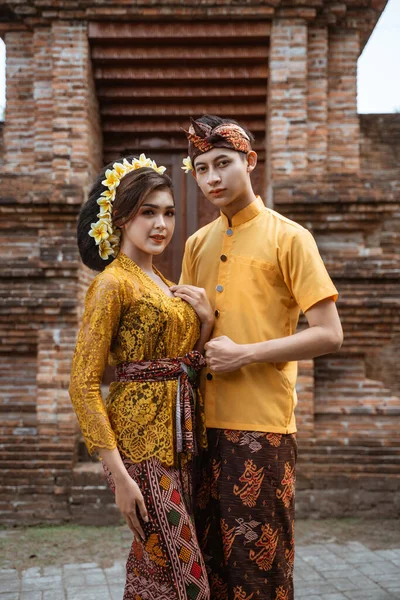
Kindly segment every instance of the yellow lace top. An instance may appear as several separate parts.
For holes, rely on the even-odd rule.
[[[103,372],[107,362],[112,365],[128,361],[137,361],[179,357],[192,350],[199,336],[200,326],[196,313],[189,304],[179,298],[171,298],[127,256],[120,253],[116,259],[95,277],[87,292],[82,326],[79,333],[73,361],[69,391],[89,453],[93,453],[96,448],[118,449],[135,463],[155,456],[168,465],[175,464],[175,426],[174,413],[177,390],[177,381],[139,382],[112,382],[104,405],[100,389]],[[163,278],[167,285],[172,284]]]

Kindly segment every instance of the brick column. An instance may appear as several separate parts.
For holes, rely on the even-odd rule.
[[[44,27],[35,29],[33,38],[34,68],[33,96],[34,100],[34,125],[33,129],[34,139],[34,156],[35,172],[40,176],[49,176],[51,172],[51,168],[53,153],[53,141],[52,136],[54,111],[53,106],[52,73],[53,69],[52,42],[52,36],[51,27]]]
[[[299,400],[296,410],[296,421],[299,439],[310,438],[314,437],[315,405],[315,398],[314,392],[315,388],[314,367],[314,359],[304,360],[299,361],[298,366],[299,371],[296,388]]]
[[[33,168],[34,160],[34,96],[33,91],[35,70],[33,48],[33,33],[25,31],[15,31],[6,33],[5,38],[7,56],[6,79],[6,90],[7,98],[5,116],[4,139],[4,154],[5,170],[14,173],[20,173]]]
[[[45,41],[51,38],[51,83],[53,120],[47,132],[44,125],[43,130],[47,144],[51,143],[50,168],[56,190],[63,192],[54,194],[53,201],[75,205],[77,213],[96,172],[100,169],[102,149],[98,110],[90,64],[90,54],[85,23],[71,25],[65,22],[54,22],[51,28],[51,34]],[[59,291],[64,300],[64,311],[59,306],[54,309],[59,318],[43,321],[38,339],[38,416],[39,432],[42,440],[48,438],[69,440],[72,448],[74,441],[70,428],[75,426],[75,419],[67,390],[79,308],[80,269],[75,237],[75,217],[62,226],[58,220],[51,229],[41,232],[40,240],[42,264],[54,272],[54,276],[62,273],[64,289]],[[50,129],[51,139],[47,134]]]
[[[308,168],[310,173],[323,173],[326,169],[326,164],[328,149],[328,82],[327,78],[328,58],[328,31],[326,27],[314,27],[309,29],[308,36],[308,118],[307,122],[308,126]]]
[[[268,179],[270,184],[274,180],[302,175],[307,167],[307,23],[301,19],[280,19],[274,21],[272,25],[270,45],[268,106],[267,115],[267,149]]]
[[[338,173],[354,173],[359,171],[360,165],[359,136],[359,118],[357,114],[357,61],[360,51],[359,31],[350,30],[335,31],[329,33],[328,84],[328,171]]]
[[[82,23],[72,25],[65,22],[55,22],[52,27],[53,43],[53,103],[55,116],[53,126],[53,166],[56,182],[79,183],[86,188],[92,181],[102,163],[102,155],[101,132],[97,102],[92,74],[90,52],[87,36],[86,25]]]
[[[68,394],[69,373],[77,326],[81,288],[80,262],[76,242],[76,225],[77,215],[95,175],[102,165],[102,141],[99,113],[91,70],[91,59],[85,23],[63,21],[37,27],[32,31],[14,31],[6,34],[7,56],[7,103],[4,139],[4,168],[0,174],[0,210],[5,216],[0,222],[3,237],[7,243],[7,259],[0,272],[4,304],[1,325],[3,343],[0,349],[0,364],[6,389],[10,386],[18,391],[20,399],[9,406],[8,426],[0,432],[5,449],[17,447],[30,462],[29,475],[20,476],[17,467],[3,463],[4,485],[8,486],[7,473],[13,468],[14,488],[10,492],[18,502],[0,507],[0,512],[10,523],[20,519],[30,522],[64,519],[69,513],[68,500],[72,478],[72,466],[76,451],[75,435],[77,425]],[[18,377],[23,362],[29,366],[29,377]],[[0,401],[7,404],[9,396],[9,392],[0,396]]]

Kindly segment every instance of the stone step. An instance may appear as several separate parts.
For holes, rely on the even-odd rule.
[[[374,399],[369,402],[361,403],[351,406],[343,404],[343,406],[331,404],[329,406],[325,406],[316,403],[314,416],[323,415],[336,415],[340,414],[351,415],[383,415],[400,416],[400,405],[392,405],[389,403],[380,404],[374,407]]]
[[[324,463],[304,462],[299,459],[298,466],[298,470],[302,473],[309,473],[314,478],[317,474],[324,473],[332,474],[336,473],[340,474],[349,473],[378,473],[382,474],[384,473],[396,475],[400,474],[399,464],[386,464],[381,462],[377,464],[357,464],[352,461],[339,463]]]
[[[344,454],[348,456],[393,456],[391,455],[400,456],[400,446],[385,446],[371,447],[355,445],[346,445],[342,444],[334,445],[330,443],[326,443],[319,442],[315,444],[308,444],[302,441],[299,444],[299,451],[301,454],[320,455],[327,455]]]
[[[304,453],[301,450],[298,457],[298,463],[323,464],[332,464],[339,463],[346,464],[348,463],[362,465],[377,465],[396,464],[400,466],[400,455],[369,456],[358,454],[336,454],[332,455],[328,454],[321,455]]]

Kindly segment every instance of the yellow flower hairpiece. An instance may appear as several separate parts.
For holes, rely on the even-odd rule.
[[[108,260],[110,256],[116,257],[119,247],[121,234],[120,230],[113,228],[112,221],[112,208],[116,193],[116,190],[120,183],[120,180],[129,172],[145,167],[154,169],[158,173],[162,174],[166,171],[166,167],[157,165],[154,161],[147,157],[142,153],[138,158],[134,158],[130,163],[125,157],[122,163],[117,162],[113,164],[113,169],[107,169],[105,173],[105,178],[101,183],[107,188],[101,195],[97,202],[100,208],[100,213],[96,214],[99,220],[95,223],[92,223],[89,235],[94,238],[95,243],[99,246],[99,255],[104,260]]]
[[[190,156],[188,156],[184,159],[183,160],[183,165],[185,165],[180,168],[185,171],[186,174],[190,173],[189,172],[194,170],[194,169]]]

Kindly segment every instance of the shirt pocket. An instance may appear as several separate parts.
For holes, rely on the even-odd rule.
[[[270,263],[254,258],[237,255],[232,255],[232,259],[237,265],[240,270],[243,279],[249,278],[259,280],[260,276],[268,281],[277,285],[281,284],[285,285],[280,271],[278,267]],[[254,273],[252,276],[252,270]]]
[[[252,283],[256,286],[264,284],[270,285],[275,288],[281,288],[283,295],[286,296],[287,288],[282,276],[282,274],[278,266],[268,262],[246,256],[233,255],[232,260],[236,266],[236,270],[242,283]]]

